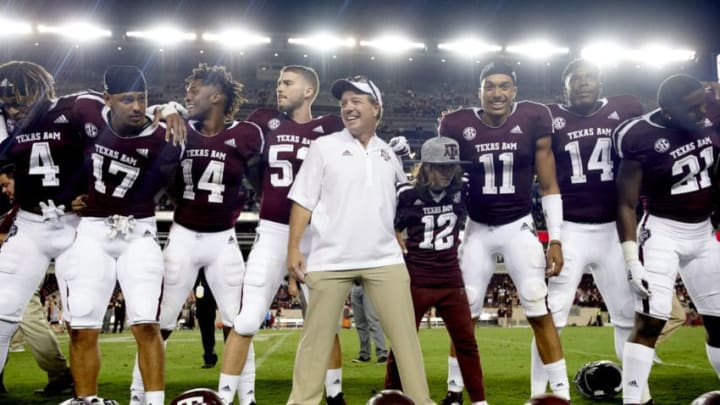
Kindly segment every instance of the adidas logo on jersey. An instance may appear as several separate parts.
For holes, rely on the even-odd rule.
[[[620,120],[620,117],[617,111],[613,111],[607,118],[609,119],[616,120]]]
[[[225,141],[224,144],[229,146],[233,148],[235,148],[237,147],[236,142],[234,138],[232,138],[230,139]]]
[[[511,129],[510,133],[513,134],[523,134],[523,132],[519,125],[517,125]]]
[[[349,150],[345,150],[342,154],[342,156],[353,156],[351,152]]]
[[[228,244],[232,244],[235,243],[235,238],[232,236],[230,236],[227,242]]]
[[[137,153],[146,158],[147,158],[149,153],[149,149],[147,148],[138,148],[136,149]]]
[[[323,127],[320,125],[316,127],[311,130],[316,133],[320,133],[322,134],[326,132],[324,131]]]
[[[419,206],[423,205],[423,203],[420,199],[416,199],[414,203],[412,204],[415,206]]]
[[[53,121],[53,123],[58,124],[68,124],[69,122],[69,121],[65,115],[63,114],[57,118]]]

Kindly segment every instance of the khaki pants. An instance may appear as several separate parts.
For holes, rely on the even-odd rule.
[[[655,346],[656,348],[662,342],[666,340],[673,333],[679,328],[683,325],[686,319],[686,314],[685,309],[680,302],[677,296],[677,294],[673,294],[672,304],[672,308],[671,313],[669,318],[665,324],[659,336]]]
[[[407,395],[411,397],[417,405],[435,404],[430,398],[420,345],[415,326],[415,318],[409,283],[409,275],[404,264],[358,270],[311,272],[306,275],[306,283],[310,291],[310,296],[301,339],[297,349],[293,377],[292,390],[287,405],[318,405],[322,399],[324,378],[331,352],[334,337],[338,328],[338,316],[351,289],[353,280],[357,279],[362,285],[377,312],[378,317],[389,340],[397,362],[401,381]]]
[[[48,374],[48,379],[52,380],[61,376],[66,372],[68,366],[55,334],[51,329],[47,320],[44,309],[41,303],[39,293],[36,291],[26,307],[18,330],[23,332],[24,342],[30,349],[39,367]]]

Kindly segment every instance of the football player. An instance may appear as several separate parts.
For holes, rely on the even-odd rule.
[[[62,269],[65,263],[64,254],[74,240],[79,217],[73,213],[64,211],[79,192],[78,184],[82,184],[83,140],[71,125],[72,111],[77,96],[56,98],[53,77],[41,66],[27,61],[11,61],[0,66],[0,91],[9,137],[3,142],[1,150],[3,165],[12,164],[15,168],[15,199],[19,207],[16,219],[10,230],[8,238],[0,252],[0,370],[4,367],[10,340],[20,321],[25,307],[45,275],[46,270],[51,260],[56,259],[56,269]],[[2,133],[6,129],[3,122]]]
[[[287,194],[302,163],[311,143],[320,136],[341,130],[343,126],[341,119],[333,115],[313,118],[311,107],[319,91],[319,80],[314,69],[305,66],[291,65],[283,68],[276,84],[277,109],[259,109],[251,113],[247,120],[260,126],[265,136],[266,146],[263,155],[260,190],[262,194],[256,240],[249,257],[242,289],[242,301],[239,313],[232,323],[233,329],[230,333],[224,351],[218,392],[228,402],[232,401],[239,386],[250,382],[242,380],[241,373],[246,363],[255,362],[250,348],[253,336],[257,333],[268,309],[286,273],[285,267],[289,217],[291,201],[287,199]],[[336,338],[336,354],[328,368],[326,379],[328,401],[343,401],[342,396],[341,359],[338,340]],[[252,389],[252,385],[241,387],[241,400],[244,392]]]
[[[720,107],[711,92],[706,93],[701,83],[688,75],[672,75],[660,84],[658,91],[659,109],[623,123],[613,135],[620,162],[617,179],[618,195],[618,213],[617,226],[631,287],[635,293],[635,323],[623,351],[623,403],[640,405],[642,391],[646,387],[653,362],[655,342],[670,313],[676,277],[679,272],[691,298],[702,316],[707,333],[706,352],[714,371],[720,376],[720,297],[717,292],[720,281],[717,265],[720,261],[720,250],[715,240],[710,218],[712,207],[712,180],[710,170],[718,158],[720,143],[717,127],[720,122]],[[645,214],[638,225],[636,208],[641,190],[647,202]]]
[[[71,327],[71,368],[75,382],[75,397],[70,404],[97,403],[97,382],[100,366],[98,339],[106,306],[117,280],[126,298],[128,319],[138,347],[139,365],[146,390],[145,396],[146,404],[164,404],[164,354],[158,319],[164,267],[162,252],[156,238],[155,196],[168,182],[169,177],[179,164],[182,148],[165,142],[165,124],[152,125],[152,118],[146,115],[147,95],[145,79],[141,71],[133,66],[111,66],[104,73],[105,92],[101,95],[89,94],[79,96],[72,111],[80,128],[92,141],[85,150],[85,169],[89,172],[88,191],[75,241],[67,253],[67,266],[57,269],[57,277],[65,283],[65,298],[68,319]]]
[[[579,59],[569,62],[562,75],[568,104],[548,104],[553,118],[554,133],[552,147],[557,167],[557,176],[562,198],[564,218],[561,235],[564,258],[563,272],[548,279],[548,302],[555,325],[560,331],[565,325],[584,271],[590,269],[607,306],[614,329],[615,354],[621,361],[623,346],[629,335],[633,322],[632,294],[626,276],[621,248],[616,232],[616,190],[614,178],[617,158],[612,145],[612,131],[625,120],[642,114],[642,106],[634,96],[601,97],[602,87],[599,67],[588,60]],[[548,379],[533,340],[531,378],[533,395],[544,392]]]
[[[245,168],[258,160],[264,144],[263,135],[259,127],[252,123],[231,120],[244,100],[241,94],[243,86],[222,66],[210,66],[201,63],[186,80],[187,134],[187,142],[171,192],[175,205],[174,218],[163,253],[165,269],[160,317],[162,339],[167,340],[174,328],[180,311],[198,276],[199,269],[204,268],[205,277],[218,305],[225,331],[229,331],[240,307],[242,282],[245,269],[243,258],[235,236],[235,224],[244,204],[244,191],[242,185]],[[131,404],[143,404],[142,378],[136,363],[131,390]],[[242,399],[241,405],[255,401],[251,393]]]
[[[414,184],[401,184],[398,189],[398,204],[395,222],[397,237],[403,249],[410,278],[411,290],[417,328],[428,310],[434,307],[443,319],[456,351],[460,369],[464,375],[472,405],[487,405],[478,349],[474,333],[474,323],[471,316],[458,258],[459,232],[466,216],[466,201],[467,185],[463,180],[463,171],[460,165],[458,142],[446,137],[434,137],[424,143],[421,149],[421,164],[415,169]],[[388,361],[385,388],[401,388],[400,381],[394,357],[391,351]]]
[[[533,329],[542,361],[548,373],[552,392],[569,399],[568,376],[559,337],[546,304],[547,290],[544,278],[559,274],[564,264],[560,238],[562,219],[562,203],[555,171],[555,162],[551,146],[552,120],[548,107],[528,101],[516,102],[516,77],[512,67],[502,62],[494,62],[485,66],[481,72],[479,94],[482,108],[467,108],[447,114],[440,123],[440,134],[454,139],[459,142],[461,159],[473,162],[469,169],[468,222],[466,228],[461,264],[466,287],[470,290],[469,299],[473,317],[480,316],[487,286],[495,269],[495,255],[503,255],[509,273],[517,288],[521,304],[529,323]],[[533,220],[530,213],[531,187],[535,171],[537,173],[550,240],[546,256],[536,236]],[[448,368],[457,370],[455,359],[450,358]]]

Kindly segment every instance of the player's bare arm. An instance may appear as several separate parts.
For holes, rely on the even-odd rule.
[[[291,210],[289,224],[288,250],[287,259],[287,268],[289,273],[297,280],[303,282],[306,272],[306,262],[305,258],[300,251],[300,243],[304,232],[310,220],[312,212],[299,204],[293,203]]]
[[[547,206],[551,199],[553,204],[559,204],[561,213],[562,201],[558,198],[548,196],[560,195],[560,190],[557,182],[555,160],[552,151],[550,135],[538,139],[536,143],[535,162],[537,175],[541,193],[544,199],[543,203]],[[548,246],[546,260],[546,275],[550,277],[557,275],[561,272],[564,262],[559,236],[553,234],[557,232],[549,232],[552,234]],[[561,225],[562,215],[558,218],[554,218],[553,212],[557,211],[556,207],[544,207],[549,230],[554,225],[550,222],[559,222]]]
[[[642,168],[640,162],[633,160],[622,159],[620,163],[616,180],[618,195],[618,216],[617,222],[618,234],[621,242],[636,241],[636,236],[637,218],[636,209],[638,202],[642,179]]]

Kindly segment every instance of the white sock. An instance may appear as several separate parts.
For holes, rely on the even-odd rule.
[[[457,358],[449,356],[448,359],[448,371],[447,386],[448,392],[462,392],[464,388],[464,382],[458,362]]]
[[[145,392],[145,404],[148,405],[164,405],[164,401],[165,393],[164,391],[149,391]]]
[[[569,385],[565,359],[564,358],[555,362],[543,365],[547,373],[550,386],[552,393],[565,399],[570,400]]]
[[[546,392],[549,377],[538,351],[535,338],[532,339],[531,346],[531,397],[541,394]]]
[[[334,397],[342,392],[342,368],[335,369],[328,369],[326,372],[325,381],[325,385],[326,393],[327,397]]]
[[[238,390],[240,402],[240,405],[248,405],[255,402],[255,379],[256,375],[255,358],[254,346],[251,342],[244,367],[239,377]]]
[[[477,402],[472,402],[471,405],[488,405],[487,401],[475,401]]]
[[[15,322],[9,322],[0,320],[0,371],[3,370],[7,359],[8,349],[13,335],[19,324]]]
[[[623,384],[623,403],[640,403],[644,390],[647,385],[649,375],[652,367],[654,354],[654,348],[648,347],[637,343],[627,342],[624,347],[623,356],[623,374],[622,378]]]
[[[134,365],[132,375],[132,380],[130,388],[130,396],[131,394],[130,403],[132,405],[144,405],[145,394],[144,385],[139,367],[138,356],[136,352]]]
[[[617,358],[620,362],[623,358],[623,350],[625,345],[632,330],[632,328],[629,328],[614,326],[614,346]]]
[[[217,392],[221,398],[229,404],[233,403],[234,398],[238,388],[240,380],[240,375],[231,375],[223,373],[220,373],[218,388]]]
[[[719,378],[720,378],[720,348],[710,346],[706,342],[706,353],[709,361]]]

